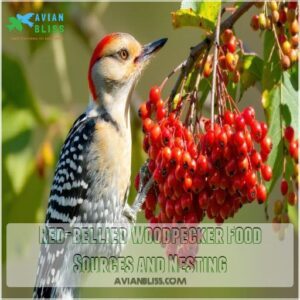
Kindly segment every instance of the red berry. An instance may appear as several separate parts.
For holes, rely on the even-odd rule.
[[[190,152],[185,151],[182,156],[182,160],[183,166],[185,169],[188,169],[189,166],[191,161],[191,157],[189,153]]]
[[[134,182],[134,186],[136,190],[137,192],[139,188],[140,178],[140,174],[138,173],[135,178]]]
[[[255,111],[253,107],[250,106],[246,108],[245,109],[243,112],[243,116],[247,125],[250,125],[251,123],[255,118]]]
[[[214,143],[215,138],[215,134],[214,131],[211,130],[207,132],[205,136],[205,140],[207,149],[211,149]]]
[[[159,143],[160,142],[161,134],[161,130],[160,126],[156,124],[156,125],[153,126],[150,132],[150,140],[152,145],[155,144]]]
[[[246,123],[244,117],[241,115],[237,115],[235,119],[235,125],[238,131],[239,130],[244,130],[245,128]]]
[[[217,137],[217,142],[219,146],[219,147],[223,149],[227,144],[227,135],[225,131],[223,129],[220,134]]]
[[[261,173],[264,180],[266,181],[270,181],[270,180],[272,177],[272,170],[270,166],[265,164],[266,165],[262,165],[261,169]]]
[[[262,159],[260,153],[254,150],[251,155],[250,157],[252,166],[257,170],[260,169],[262,163]]]
[[[149,118],[147,118],[143,120],[143,132],[146,133],[150,132],[150,131],[152,128],[154,124],[152,120]]]
[[[226,195],[225,191],[224,191],[220,189],[219,189],[215,192],[215,196],[216,202],[219,204],[217,205],[221,205],[224,204],[226,196]]]
[[[288,4],[288,8],[291,9],[296,9],[297,7],[297,1],[289,1]]]
[[[248,151],[248,147],[246,143],[244,142],[237,150],[237,154],[240,159],[244,158],[247,155]]]
[[[183,210],[186,211],[190,210],[192,206],[193,202],[192,197],[191,195],[186,193],[187,194],[183,194],[180,199],[181,205]]]
[[[225,168],[226,175],[230,177],[232,177],[236,172],[236,163],[234,159],[232,159],[232,160],[228,162]]]
[[[199,194],[198,202],[200,207],[203,209],[207,209],[209,203],[209,199],[207,193],[204,192],[204,193]]]
[[[193,159],[191,159],[189,166],[189,172],[193,175],[195,173],[197,164],[196,165],[196,161]]]
[[[232,39],[233,35],[233,31],[230,29],[225,29],[227,30],[223,30],[225,31],[223,32],[221,37],[224,44],[230,43],[228,42]]]
[[[155,104],[159,101],[161,97],[160,92],[160,88],[156,86],[155,86],[151,88],[149,94],[149,99],[151,102],[151,103]]]
[[[154,216],[153,211],[146,208],[145,211],[145,218],[148,220],[152,219]]]
[[[297,197],[295,193],[294,192],[290,192],[288,196],[288,203],[293,206],[297,203]]]
[[[205,181],[200,177],[195,177],[193,180],[192,185],[192,189],[195,194],[197,194],[203,190],[205,186]]]
[[[255,172],[253,171],[248,171],[248,172],[245,176],[245,181],[247,186],[250,188],[256,185],[257,181],[257,177]]]
[[[260,141],[262,137],[262,130],[261,125],[258,121],[254,120],[251,124],[250,126],[251,128],[251,133],[253,137],[256,142],[260,142]]]
[[[166,215],[170,220],[174,215],[175,211],[174,206],[174,204],[172,200],[167,200],[166,204],[165,213],[166,211]]]
[[[282,195],[286,195],[288,191],[288,182],[284,179],[282,179],[281,184],[281,193]]]
[[[161,141],[162,145],[169,146],[170,146],[171,142],[171,138],[172,138],[171,134],[169,130],[165,128],[162,129],[161,137]]]
[[[297,161],[298,161],[298,141],[296,140],[294,140],[290,143],[289,148],[289,152],[292,157]]]
[[[146,202],[146,208],[150,210],[154,211],[156,206],[157,201],[156,196],[152,193],[148,193],[146,197],[145,204]]]
[[[285,23],[287,19],[287,15],[285,11],[282,9],[279,11],[279,20],[283,25]]]
[[[236,49],[236,42],[237,44],[236,39],[233,35],[228,42],[229,43],[226,43],[228,51],[231,51],[229,52],[234,53]]]
[[[248,159],[246,156],[245,158],[239,161],[238,162],[238,171],[243,174],[247,172],[249,167],[249,164]]]
[[[178,216],[182,216],[183,214],[183,212],[181,204],[178,200],[175,204],[174,209],[175,207],[175,212]]]
[[[180,148],[176,147],[172,149],[172,164],[175,164],[173,165],[180,163],[181,161],[182,156],[182,152]]]
[[[251,135],[249,131],[246,128],[245,132],[244,137],[245,135],[245,141],[247,145],[249,151],[253,149],[253,140]]]
[[[248,190],[247,195],[248,200],[251,202],[256,199],[257,195],[257,190],[256,186],[254,186]]]
[[[184,216],[184,222],[188,224],[193,224],[198,222],[198,220],[196,214],[194,212],[190,211],[187,215]]]
[[[146,103],[142,103],[139,109],[138,113],[140,118],[142,119],[149,118],[151,114],[151,110],[150,112]]]
[[[293,140],[294,136],[294,129],[290,126],[289,126],[285,128],[284,135],[285,139],[289,142],[291,142]]]
[[[157,121],[161,121],[165,116],[166,115],[166,111],[164,107],[161,107],[157,109],[156,113],[156,117]]]
[[[264,122],[260,122],[261,130],[262,131],[262,135],[261,139],[262,139],[267,135],[268,129],[267,124]]]
[[[207,172],[208,166],[207,160],[206,156],[205,156],[201,154],[200,154],[197,160],[197,173],[200,174],[205,174]]]
[[[267,154],[269,154],[271,152],[272,146],[272,142],[270,138],[271,137],[266,137],[261,141],[260,145],[261,147],[261,151]]]
[[[169,162],[170,161],[172,156],[172,152],[170,148],[168,147],[164,147],[162,150],[162,158],[165,162]]]
[[[278,39],[280,44],[283,44],[287,39],[286,35],[284,34],[279,34]]]
[[[253,30],[257,31],[259,28],[259,17],[258,15],[254,15],[251,20],[251,26],[253,29]]]
[[[243,132],[241,131],[237,131],[235,135],[234,136],[234,142],[236,145],[238,147],[245,143],[245,136]]]
[[[228,111],[225,111],[224,116],[224,122],[227,124],[232,125],[234,122],[234,114],[230,111],[226,110]]]
[[[187,192],[189,192],[191,190],[193,182],[191,178],[191,177],[186,176],[184,179],[183,186],[184,190]]]
[[[148,168],[150,173],[153,173],[155,169],[155,161],[151,159],[150,159],[148,164]]]
[[[260,184],[259,186],[258,184],[257,191],[257,199],[259,203],[262,203],[266,201],[267,195],[266,187],[262,184]]]

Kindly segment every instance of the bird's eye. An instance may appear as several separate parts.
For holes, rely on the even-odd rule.
[[[119,55],[123,60],[127,60],[129,56],[129,54],[127,50],[125,49],[123,49],[119,51]]]

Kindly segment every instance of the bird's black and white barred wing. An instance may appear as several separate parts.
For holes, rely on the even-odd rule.
[[[88,148],[92,141],[93,134],[95,130],[96,118],[91,118],[84,114],[83,113],[75,122],[67,137],[61,152],[58,164],[55,171],[53,183],[51,188],[46,217],[46,223],[72,223],[81,218],[80,213],[80,206],[87,197],[87,193],[89,185],[89,181],[86,168],[87,166],[86,159]]]
[[[82,204],[86,199],[88,190],[90,184],[86,168],[87,168],[86,157],[89,146],[92,141],[93,134],[95,130],[96,118],[89,117],[83,113],[75,122],[69,133],[62,149],[55,173],[49,199],[45,223],[49,226],[54,223],[72,224],[81,222],[82,212],[80,208]],[[71,289],[54,288],[60,280],[63,262],[66,258],[65,249],[60,245],[47,245],[42,245],[38,265],[37,278],[33,296],[35,298],[57,298],[63,295],[67,295],[68,291],[72,293]]]

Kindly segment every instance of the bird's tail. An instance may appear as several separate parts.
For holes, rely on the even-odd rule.
[[[74,293],[77,289],[66,287],[67,288],[47,287],[35,287],[33,293],[33,299],[66,299],[70,300],[76,298],[78,293]]]

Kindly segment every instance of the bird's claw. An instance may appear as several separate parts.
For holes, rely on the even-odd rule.
[[[123,209],[123,216],[125,216],[129,221],[129,222],[134,224],[136,221],[136,215],[132,209],[128,204],[129,203],[126,203]]]

